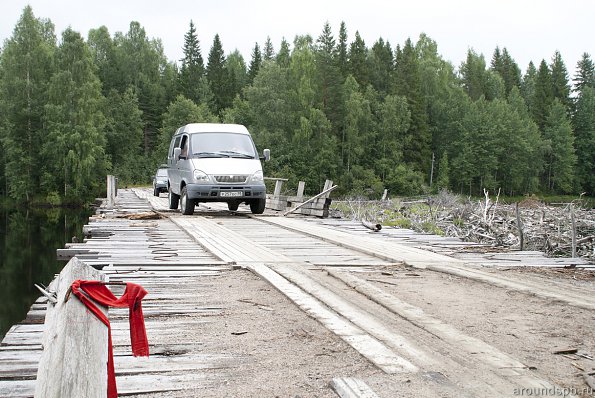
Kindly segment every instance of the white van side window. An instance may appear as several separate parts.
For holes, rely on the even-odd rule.
[[[174,148],[179,147],[180,139],[181,137],[177,136],[173,142],[173,144],[170,149],[170,153],[169,156],[172,157],[173,157],[173,152]]]
[[[182,137],[181,146],[181,152],[180,156],[183,157],[187,158],[188,156],[188,137],[189,136],[185,135]]]

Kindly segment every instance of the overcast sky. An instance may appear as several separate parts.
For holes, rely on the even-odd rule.
[[[91,2],[82,0],[1,0],[0,5],[0,44],[11,36],[16,23],[26,5],[31,5],[36,17],[48,18],[54,23],[58,37],[69,26],[86,37],[90,29],[105,25],[112,35],[118,31],[126,33],[131,21],[138,21],[145,29],[149,38],[161,38],[167,58],[175,62],[182,57],[183,36],[188,30],[190,20],[194,20],[205,63],[215,34],[219,33],[225,54],[239,49],[248,64],[256,41],[262,47],[268,35],[277,51],[283,37],[291,44],[296,35],[310,34],[315,40],[320,34],[325,22],[329,22],[336,38],[341,21],[345,21],[350,43],[358,30],[369,49],[380,36],[394,47],[409,38],[416,41],[420,33],[424,32],[437,42],[439,54],[458,67],[465,58],[469,47],[484,55],[488,63],[496,46],[506,47],[524,73],[531,59],[537,67],[542,58],[549,63],[555,51],[560,51],[572,79],[578,61],[585,51],[595,57],[595,0],[589,0],[397,0],[295,0],[291,1],[273,0],[157,1],[151,0],[104,0]]]

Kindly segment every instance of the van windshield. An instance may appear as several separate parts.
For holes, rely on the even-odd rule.
[[[253,159],[257,157],[256,150],[250,136],[245,134],[229,133],[224,133],[219,132],[215,133],[196,133],[191,135],[191,152],[194,157],[222,157],[245,158]]]

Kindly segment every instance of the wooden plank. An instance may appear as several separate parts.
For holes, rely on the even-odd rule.
[[[317,300],[263,264],[255,263],[247,266],[284,294],[304,311],[316,319],[354,348],[385,372],[390,374],[417,371],[417,367],[405,359],[396,354],[382,342],[367,334],[342,317],[337,315]]]
[[[77,279],[105,280],[101,273],[74,257],[65,267],[58,278],[51,284],[51,288],[57,292],[57,303],[48,307],[46,318],[46,327],[43,337],[44,350],[40,359],[37,377],[36,396],[47,398],[74,397],[90,397],[105,398],[107,391],[107,328],[77,299],[73,296],[66,302],[65,297],[72,282]]]
[[[366,383],[359,379],[355,378],[345,377],[340,378],[333,378],[331,382],[331,386],[340,398],[380,398]]]

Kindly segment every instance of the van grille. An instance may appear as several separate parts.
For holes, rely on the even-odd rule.
[[[249,176],[247,175],[218,175],[214,176],[215,180],[219,183],[246,183],[247,180]]]

